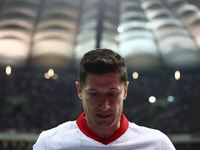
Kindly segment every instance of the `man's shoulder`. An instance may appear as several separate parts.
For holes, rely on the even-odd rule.
[[[50,138],[51,137],[53,137],[69,133],[69,131],[72,131],[77,128],[76,122],[74,121],[68,121],[66,122],[61,124],[55,127],[48,130],[43,131],[42,134],[44,134]]]
[[[175,150],[175,149],[169,138],[162,132],[156,129],[151,128],[138,125],[134,123],[129,122],[129,126],[127,132],[126,131],[126,136],[129,137],[130,140],[134,139],[134,143],[133,141],[129,141],[132,142],[136,145],[140,145],[144,149],[151,147],[151,149],[155,149],[160,148],[158,149],[166,150],[170,149],[171,150]],[[136,137],[138,138],[135,138]]]
[[[147,127],[136,124],[132,122],[129,122],[129,129],[136,131],[140,133],[146,132],[144,133],[149,132],[158,132],[156,133],[161,132],[159,130]]]
[[[152,138],[157,140],[162,139],[166,139],[167,137],[164,133],[159,130],[143,126],[138,125],[134,123],[131,123],[130,121],[129,126],[129,132],[137,137],[141,137]]]
[[[76,121],[70,121],[63,123],[59,125],[56,127],[52,128],[48,130],[43,131],[39,136],[39,137],[36,143],[33,147],[33,148],[37,150],[46,148],[46,149],[50,150],[51,149],[61,149],[63,145],[70,139],[72,135],[77,135],[73,133],[77,133],[78,129],[78,127],[76,123]],[[75,138],[74,136],[73,138]],[[68,140],[66,140],[67,138]]]

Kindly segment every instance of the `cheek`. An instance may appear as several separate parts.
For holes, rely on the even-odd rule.
[[[110,102],[111,109],[114,111],[118,112],[122,110],[123,104],[123,100],[121,99],[117,99],[115,100]]]
[[[119,99],[116,105],[117,105],[117,108],[119,112],[121,112],[123,108],[123,99],[121,99],[123,98]]]
[[[97,107],[95,101],[93,101],[86,97],[84,97],[82,101],[84,102],[82,102],[83,104],[84,111],[90,112]]]

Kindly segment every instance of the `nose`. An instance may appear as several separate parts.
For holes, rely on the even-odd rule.
[[[102,103],[101,107],[102,111],[105,111],[110,109],[110,105],[108,100],[106,98]]]

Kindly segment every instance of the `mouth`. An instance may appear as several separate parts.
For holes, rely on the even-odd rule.
[[[97,115],[99,118],[106,119],[110,117],[112,115],[110,114],[101,114],[97,113]]]

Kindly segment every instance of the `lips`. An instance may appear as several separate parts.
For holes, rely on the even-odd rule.
[[[97,116],[103,119],[106,119],[110,117],[112,115],[110,114],[97,114]]]

